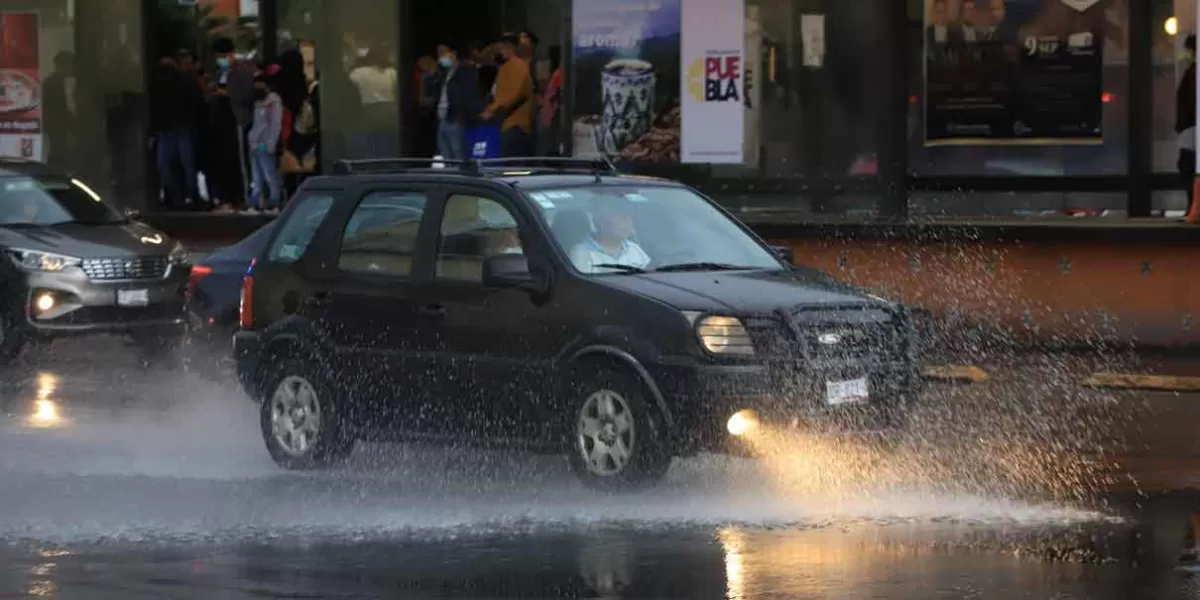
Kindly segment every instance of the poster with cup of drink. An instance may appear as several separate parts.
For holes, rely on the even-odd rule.
[[[573,22],[575,109],[576,116],[572,124],[574,155],[580,157],[605,156],[613,160],[659,163],[677,163],[679,159],[680,120],[679,116],[680,66],[680,0],[613,0],[602,2],[575,0]]]

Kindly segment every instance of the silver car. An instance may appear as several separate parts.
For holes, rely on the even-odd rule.
[[[185,248],[158,230],[131,219],[103,201],[100,196],[80,180],[58,173],[39,163],[0,161],[0,332],[0,365],[13,360],[27,343],[41,338],[92,333],[125,334],[155,356],[173,349],[183,338],[186,327],[183,302],[191,267]]]

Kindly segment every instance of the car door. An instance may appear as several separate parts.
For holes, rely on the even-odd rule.
[[[427,210],[432,192],[427,186],[366,186],[356,191],[358,199],[331,245],[336,248],[336,257],[318,268],[320,284],[307,302],[316,315],[326,338],[333,344],[343,381],[338,382],[351,391],[368,424],[384,429],[417,433],[431,430],[430,401],[435,395],[423,376],[427,372],[426,355],[419,346],[416,325],[421,316],[417,290],[423,275],[419,250],[422,233],[434,225]]]
[[[542,416],[553,391],[552,365],[563,345],[562,332],[553,327],[552,310],[536,303],[528,291],[484,287],[482,277],[484,258],[500,252],[523,252],[534,263],[546,255],[546,249],[528,209],[520,210],[517,202],[486,188],[448,187],[437,229],[438,234],[431,281],[424,302],[428,311],[438,312],[439,318],[426,320],[423,325],[436,340],[444,364],[452,364],[452,373],[446,383],[446,411],[457,431],[498,440],[539,438],[542,432]]]

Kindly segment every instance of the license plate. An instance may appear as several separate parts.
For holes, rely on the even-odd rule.
[[[868,402],[869,398],[868,379],[861,378],[847,381],[827,381],[826,386],[826,400],[829,405],[838,405]]]
[[[144,289],[135,289],[133,290],[118,290],[117,295],[117,302],[119,306],[128,307],[146,307],[149,303],[149,297],[148,290]]]

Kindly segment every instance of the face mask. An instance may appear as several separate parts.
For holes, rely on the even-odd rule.
[[[444,56],[439,59],[439,64],[443,67],[447,69],[451,68],[453,66],[453,62],[451,58],[447,56]]]
[[[216,63],[218,67],[223,69],[227,69],[231,67],[232,63],[231,59],[228,57],[220,57],[216,59]]]

